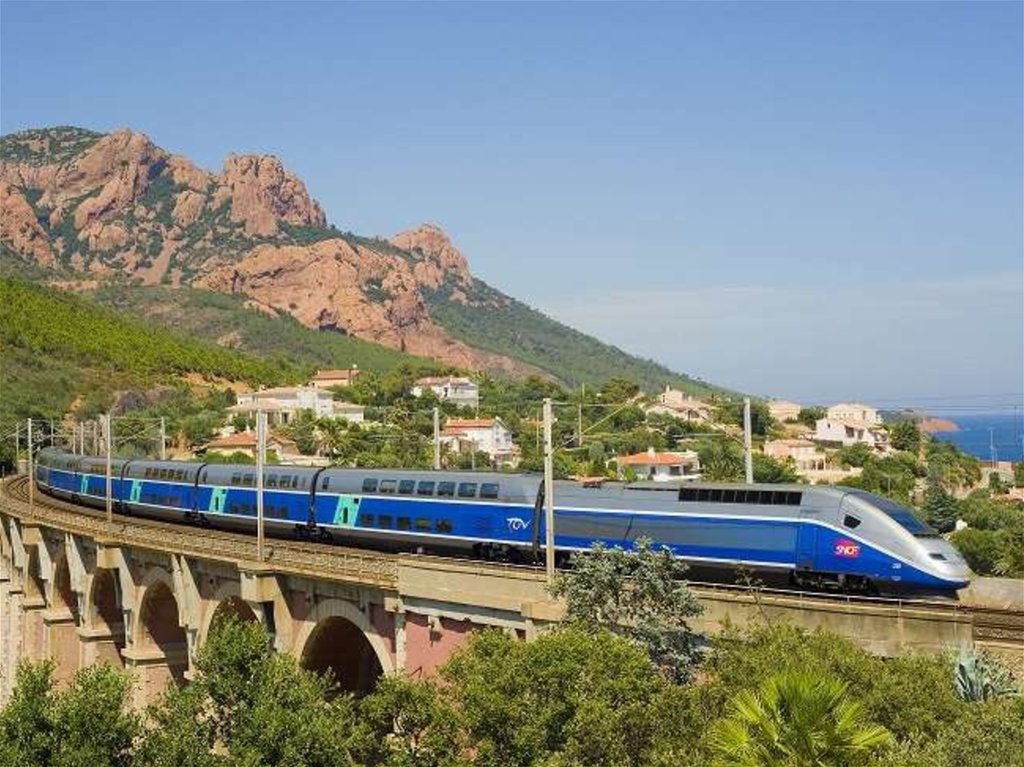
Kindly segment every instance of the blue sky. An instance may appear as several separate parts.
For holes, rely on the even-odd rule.
[[[481,278],[566,322],[678,369],[748,391],[815,401],[854,396],[895,403],[984,395],[1019,402],[1024,368],[1022,5],[1014,3],[355,4],[299,3],[1,3],[0,11],[0,128],[4,133],[32,126],[72,124],[104,130],[127,125],[215,170],[229,152],[273,152],[302,177],[338,227],[387,235],[422,221],[436,221],[451,234]]]

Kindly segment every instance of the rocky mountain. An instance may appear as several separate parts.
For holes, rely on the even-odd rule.
[[[471,274],[467,261],[440,227],[425,224],[387,239],[363,237],[328,226],[324,212],[301,181],[274,156],[230,155],[219,172],[208,171],[153,144],[147,136],[127,129],[101,134],[71,126],[26,131],[0,137],[0,256],[42,269],[63,287],[89,287],[109,280],[207,290],[245,297],[250,305],[270,313],[287,312],[308,327],[349,335],[463,368],[517,375],[539,372],[570,382],[598,383],[617,374],[630,377],[653,389],[668,383],[697,391],[707,386],[565,327],[481,282]]]

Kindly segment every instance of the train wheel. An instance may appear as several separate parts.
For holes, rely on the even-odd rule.
[[[332,532],[322,527],[317,529],[316,535],[318,541],[324,543],[333,543],[334,539]]]

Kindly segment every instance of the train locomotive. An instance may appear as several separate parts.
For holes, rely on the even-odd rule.
[[[560,558],[598,542],[628,548],[642,536],[694,565],[732,570],[742,566],[756,572],[786,573],[797,585],[868,591],[917,589],[950,592],[967,586],[971,572],[955,548],[905,508],[888,499],[854,488],[804,485],[613,483],[590,489],[569,481],[555,482],[555,547]],[[314,468],[267,465],[264,471],[264,524],[268,535],[295,535],[390,551],[416,551],[517,562],[536,557],[545,544],[543,482],[539,477],[521,474],[341,468]],[[117,512],[255,533],[257,506],[255,466],[191,462],[111,459],[112,504]],[[46,448],[37,457],[34,480],[40,491],[76,503],[103,508],[107,499],[106,459]]]

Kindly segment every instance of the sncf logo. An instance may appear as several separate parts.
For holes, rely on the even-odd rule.
[[[853,541],[846,539],[841,539],[834,545],[834,554],[839,557],[856,558],[860,556],[860,545]]]

